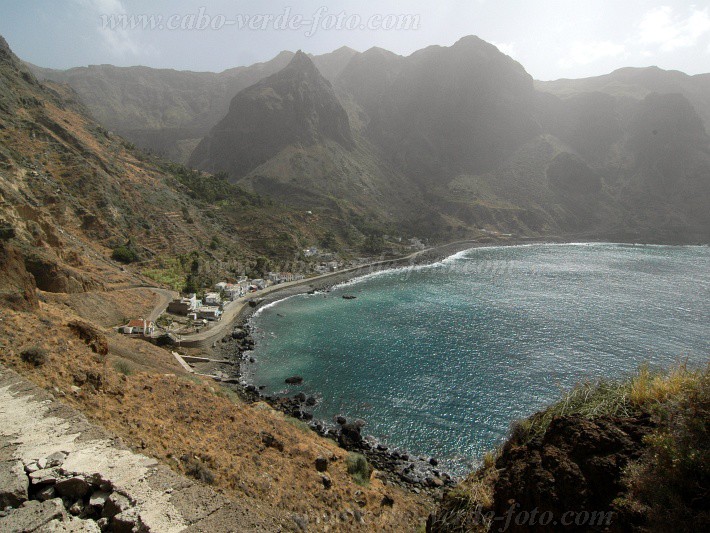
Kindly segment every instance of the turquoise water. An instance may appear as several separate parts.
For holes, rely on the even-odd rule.
[[[504,438],[512,420],[531,414],[560,396],[560,390],[588,378],[624,376],[645,362],[664,367],[682,359],[701,365],[710,354],[710,247],[637,246],[606,244],[582,244],[480,248],[463,252],[434,265],[384,272],[359,279],[325,294],[293,296],[261,311],[253,320],[257,339],[256,362],[245,372],[252,383],[266,386],[266,393],[311,393],[321,399],[313,415],[327,421],[337,414],[368,421],[364,431],[397,448],[440,459],[451,472],[462,474],[487,450]],[[295,374],[305,377],[303,386],[284,386],[284,379]],[[353,301],[341,298],[344,293],[357,296]]]

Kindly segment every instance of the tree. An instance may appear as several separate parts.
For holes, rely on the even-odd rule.
[[[195,275],[193,274],[188,274],[187,279],[186,277],[186,282],[183,288],[183,292],[188,294],[193,293],[197,293],[200,287]]]
[[[384,240],[383,236],[372,233],[367,235],[364,242],[363,246],[363,250],[368,253],[378,254],[382,252],[384,248]]]
[[[139,260],[139,256],[133,247],[130,241],[124,245],[121,245],[113,249],[111,258],[115,260],[126,264],[135,262]]]
[[[321,246],[326,249],[333,251],[337,250],[337,241],[335,236],[332,231],[327,231],[321,240]]]

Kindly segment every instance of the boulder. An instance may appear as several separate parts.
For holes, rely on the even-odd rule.
[[[46,468],[57,467],[62,465],[67,457],[66,453],[58,451],[53,453],[46,458]]]
[[[0,510],[9,506],[16,507],[28,499],[28,495],[29,481],[22,462],[20,461],[5,461],[0,464]]]
[[[36,531],[45,526],[54,520],[66,520],[67,516],[62,500],[58,498],[43,502],[35,501],[29,501],[21,507],[13,510],[5,516],[0,518],[0,531],[7,532],[25,532]]]
[[[57,519],[53,520],[41,529],[42,533],[62,532],[63,533],[101,533],[101,528],[96,521],[88,519],[86,520],[71,516],[66,520],[61,520]]]
[[[39,464],[35,461],[33,461],[25,465],[25,471],[28,475],[29,474],[36,471],[40,469]]]
[[[89,500],[89,504],[92,509],[97,510],[102,509],[108,500],[111,494],[106,491],[98,490],[92,494]]]
[[[304,380],[303,377],[299,376],[292,376],[290,377],[285,379],[285,383],[287,384],[294,385],[298,385],[302,384]]]
[[[346,449],[359,448],[363,441],[359,426],[354,423],[347,423],[342,425],[338,440],[339,444]]]
[[[267,432],[261,432],[261,441],[266,447],[270,447],[282,452],[284,449],[283,443],[277,439],[271,434]]]
[[[39,490],[35,495],[35,499],[41,501],[45,501],[53,499],[57,497],[57,492],[53,485],[49,485]]]
[[[324,457],[320,456],[316,458],[315,463],[316,470],[319,472],[323,472],[327,471],[328,467],[328,459]]]
[[[130,500],[124,495],[117,492],[113,492],[106,501],[102,513],[102,517],[110,519],[130,508],[131,506]]]
[[[134,509],[128,509],[113,517],[113,518],[110,522],[110,530],[115,533],[132,533],[137,530],[142,531],[140,519],[136,510]]]
[[[68,323],[68,327],[96,353],[100,355],[106,355],[108,352],[108,344],[106,336],[102,333],[94,326],[86,322],[76,320]]]
[[[302,392],[298,392],[293,398],[299,402],[304,403],[306,400],[306,395]]]
[[[84,497],[89,492],[90,488],[89,483],[82,477],[75,476],[67,479],[62,479],[56,482],[55,489],[60,496],[72,499],[76,499]]]
[[[45,469],[41,469],[31,473],[29,476],[32,486],[37,486],[54,485],[60,477],[60,475],[56,468],[49,468]]]

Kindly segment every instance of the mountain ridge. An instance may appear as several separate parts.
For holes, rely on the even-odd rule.
[[[534,81],[522,65],[476,36],[467,36],[448,47],[430,46],[404,57],[374,47],[362,53],[342,48],[330,54],[331,89],[326,99],[334,109],[344,108],[354,151],[339,137],[322,130],[318,121],[301,120],[306,136],[295,135],[283,142],[279,120],[296,128],[296,120],[247,109],[248,91],[286,67],[271,63],[272,73],[250,71],[252,76],[265,75],[233,96],[231,103],[242,100],[241,113],[229,108],[218,122],[224,126],[228,116],[232,129],[251,123],[250,137],[239,143],[216,139],[214,124],[210,142],[223,145],[218,152],[242,161],[231,179],[250,189],[300,207],[343,204],[338,208],[345,219],[350,213],[443,239],[459,238],[483,229],[530,236],[573,234],[581,238],[635,239],[686,242],[707,241],[710,223],[702,208],[708,197],[708,123],[710,116],[710,78],[654,69],[623,68],[602,77],[546,82]],[[209,171],[226,170],[222,156],[209,160],[197,139],[201,131],[157,129],[153,133],[168,143],[181,142],[183,153],[194,152],[191,163]],[[686,141],[661,147],[660,138],[670,142],[673,134],[652,134],[672,124]],[[681,95],[672,102],[667,96],[654,101],[661,106],[653,109],[654,94],[673,94]],[[705,129],[696,127],[694,114]]]

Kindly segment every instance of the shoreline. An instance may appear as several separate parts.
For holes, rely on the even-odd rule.
[[[261,298],[259,303],[254,307],[246,305],[239,311],[232,323],[233,327],[244,327],[254,314],[264,306],[275,303],[289,297],[314,291],[318,292],[331,289],[333,287],[374,273],[416,266],[421,266],[434,264],[463,251],[478,248],[504,246],[519,246],[529,244],[559,244],[572,242],[560,237],[520,238],[508,240],[487,240],[482,243],[480,239],[472,240],[456,241],[420,251],[405,257],[385,260],[329,274],[316,278],[306,279],[294,285],[281,288],[275,286],[273,290]]]
[[[438,494],[440,488],[451,486],[460,479],[439,470],[437,459],[428,457],[416,457],[400,449],[390,449],[371,435],[360,435],[361,421],[339,421],[315,420],[309,410],[316,398],[309,398],[295,390],[286,395],[265,396],[255,384],[246,381],[243,365],[254,362],[249,355],[256,343],[251,335],[250,320],[258,311],[268,305],[296,295],[314,291],[327,291],[336,285],[377,272],[436,263],[465,250],[480,248],[534,245],[595,244],[599,243],[620,244],[603,240],[587,240],[550,238],[497,241],[460,241],[428,249],[404,258],[380,262],[308,280],[288,287],[279,288],[264,296],[255,307],[245,305],[233,322],[234,329],[242,331],[240,339],[227,334],[219,345],[222,354],[233,361],[235,365],[227,372],[231,378],[224,380],[247,402],[265,402],[278,411],[307,423],[309,427],[320,435],[336,441],[346,450],[363,453],[388,481],[415,491],[423,490]],[[344,442],[341,436],[344,432],[350,435]],[[354,442],[349,438],[355,436]]]
[[[459,241],[427,249],[403,258],[382,261],[308,280],[286,287],[278,287],[262,297],[254,307],[244,303],[231,321],[232,328],[210,349],[219,351],[222,358],[233,360],[234,366],[227,371],[229,378],[223,381],[249,403],[265,402],[278,411],[302,421],[322,437],[334,440],[347,450],[364,454],[389,482],[417,492],[423,490],[435,493],[458,482],[459,478],[437,469],[438,459],[431,457],[417,457],[405,450],[391,449],[382,443],[374,436],[360,433],[364,424],[362,420],[351,421],[343,419],[336,422],[314,419],[308,409],[315,400],[295,391],[291,396],[265,394],[254,384],[246,381],[243,365],[255,362],[250,354],[256,343],[251,334],[251,319],[260,309],[290,297],[311,292],[327,292],[333,287],[364,276],[379,272],[416,266],[431,265],[464,251],[476,248],[536,244],[557,244],[570,242],[563,239],[553,239],[548,237],[499,241],[494,239]],[[237,337],[232,332],[239,332]]]

